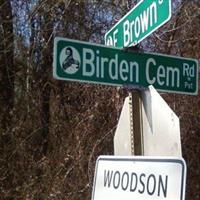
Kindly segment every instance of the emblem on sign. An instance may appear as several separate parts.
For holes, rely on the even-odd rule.
[[[62,49],[64,50],[61,51],[60,58],[60,65],[64,71],[68,74],[74,74],[79,70],[80,66],[80,56],[78,52],[75,48],[71,46],[68,46]]]

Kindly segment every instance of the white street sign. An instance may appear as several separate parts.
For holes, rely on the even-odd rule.
[[[154,86],[149,86],[147,90],[142,91],[142,128],[143,132],[142,134],[143,148],[143,152],[145,156],[181,156],[182,154],[181,148],[180,129],[179,119],[159,94],[153,87]],[[128,97],[127,97],[124,104],[118,124],[115,134],[114,141],[114,149],[115,155],[132,155],[131,148],[131,139],[130,110],[129,106]]]
[[[130,129],[131,125],[130,118],[130,114],[129,97],[126,97],[124,103],[119,120],[117,128],[115,133],[114,140],[114,154],[117,155],[131,155],[131,138]]]
[[[186,165],[184,160],[182,158],[162,157],[133,157],[100,156],[97,161],[94,179],[93,191],[92,196],[92,200],[131,200],[135,199],[140,200],[184,200],[185,198]]]

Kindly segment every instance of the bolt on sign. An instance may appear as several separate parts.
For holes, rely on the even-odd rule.
[[[182,158],[160,157],[147,157],[143,156],[133,157],[105,156],[100,156],[97,161],[96,164],[93,186],[92,200],[123,200],[121,199],[130,200],[136,199],[143,200],[185,200],[186,171],[186,166],[185,162]]]
[[[157,89],[161,91],[189,94],[197,94],[198,68],[197,60],[158,54],[140,53],[127,52],[116,48],[67,39],[57,37],[54,41],[54,55],[53,72],[54,78],[62,80],[74,81],[120,86],[136,86],[147,87],[152,84]]]
[[[122,48],[124,47],[128,47],[136,45],[157,29],[170,20],[171,16],[171,0],[142,0],[131,10],[113,27],[106,33],[105,38],[105,42],[107,46],[113,46]]]

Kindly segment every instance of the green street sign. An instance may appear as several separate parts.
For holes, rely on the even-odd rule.
[[[72,81],[76,81],[101,84],[128,87],[126,86],[135,87],[145,87],[152,85],[157,89],[161,91],[188,94],[197,94],[198,68],[198,64],[196,60],[178,57],[162,55],[160,54],[152,54],[127,52],[118,48],[99,45],[84,42],[56,37],[54,41],[54,53],[53,74],[56,79]]]
[[[168,21],[171,17],[171,0],[141,0],[138,4],[123,17],[115,26],[111,28],[111,30],[106,33],[105,38],[105,44],[108,46],[113,46],[122,48],[124,47],[128,47],[136,45],[161,26]]]

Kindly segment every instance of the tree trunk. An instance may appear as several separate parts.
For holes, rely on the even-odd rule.
[[[0,84],[0,128],[1,128],[5,131],[9,126],[9,124],[11,120],[11,110],[13,109],[14,101],[14,80],[15,72],[13,58],[14,60],[14,46],[13,25],[13,21],[12,10],[11,6],[10,1],[6,0],[1,0],[0,3]]]
[[[42,59],[41,70],[43,77],[41,77],[43,90],[41,96],[42,94],[41,100],[42,98],[42,107],[41,111],[42,123],[43,130],[42,128],[43,143],[42,152],[45,155],[47,153],[48,147],[49,124],[50,120],[50,98],[51,88],[49,83],[50,81],[50,76],[52,73],[52,69],[53,41],[52,37],[53,28],[53,24],[52,19],[49,19],[49,14],[45,12],[44,13],[44,21],[42,25],[44,44],[42,52]]]

